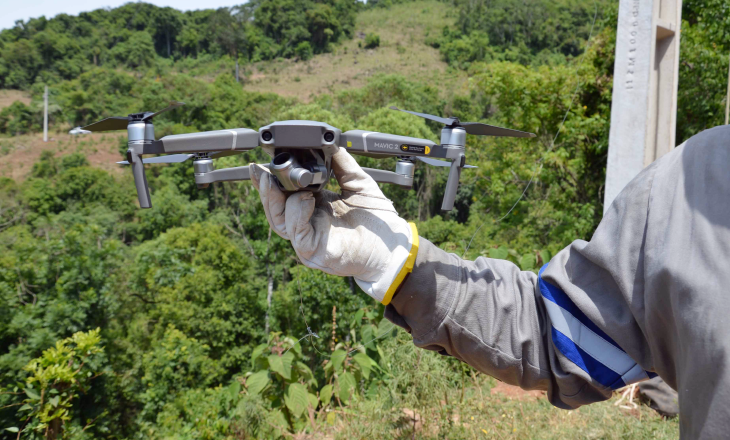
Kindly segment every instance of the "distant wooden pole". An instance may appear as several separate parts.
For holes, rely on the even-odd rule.
[[[726,102],[725,121],[725,125],[726,125],[730,124],[730,63],[729,61],[728,76],[728,82],[727,91]]]
[[[44,129],[43,141],[46,142],[48,141],[48,88],[46,84],[44,94],[44,110],[43,131]]]

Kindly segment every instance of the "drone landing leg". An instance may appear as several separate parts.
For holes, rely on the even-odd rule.
[[[127,150],[127,158],[132,167],[133,174],[138,197],[139,203],[141,208],[146,209],[151,208],[151,199],[145,173],[143,161],[141,155],[137,153],[135,146],[134,146]]]
[[[453,208],[458,188],[461,170],[464,160],[464,155],[460,154],[451,164],[450,170],[446,186],[441,209],[443,211],[451,211]]]

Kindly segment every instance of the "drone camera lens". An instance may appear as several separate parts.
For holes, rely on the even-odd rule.
[[[331,143],[334,139],[334,133],[330,132],[326,132],[324,135],[324,140],[329,143],[330,141]]]
[[[273,164],[277,166],[283,165],[289,161],[291,157],[290,153],[280,153],[273,158]]]
[[[262,139],[266,142],[268,142],[272,140],[273,136],[271,132],[269,131],[264,131],[262,134]]]

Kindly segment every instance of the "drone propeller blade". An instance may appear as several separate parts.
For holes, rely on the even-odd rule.
[[[450,167],[451,164],[450,161],[444,161],[436,159],[426,157],[416,156],[416,159],[429,165],[437,167]]]
[[[468,134],[477,135],[504,137],[518,137],[523,138],[530,137],[535,137],[536,135],[532,133],[509,129],[476,122],[464,122],[460,124]]]
[[[429,165],[439,167],[451,167],[451,161],[444,161],[432,158],[426,157],[416,156],[416,159]],[[478,167],[470,165],[466,165],[462,168],[478,168]]]
[[[141,120],[145,121],[150,119],[160,114],[184,105],[185,105],[185,103],[176,101],[170,101],[168,107],[156,112],[149,115],[147,115]]]
[[[159,163],[180,163],[184,162],[195,156],[192,154],[175,154],[171,155],[161,156],[142,159],[144,164]],[[125,165],[129,165],[129,161],[121,161],[116,164]]]
[[[86,126],[81,128],[84,130],[95,132],[117,130],[123,130],[127,128],[128,122],[128,117],[109,117]]]
[[[392,105],[389,109],[404,112],[417,116],[430,120],[441,123],[445,125],[452,125],[459,120],[456,118],[444,118],[428,114],[416,112],[405,110],[400,109]]]

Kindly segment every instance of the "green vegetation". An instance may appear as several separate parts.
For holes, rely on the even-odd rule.
[[[440,49],[444,57],[449,63],[463,67],[475,61],[505,60],[526,64],[562,63],[568,57],[573,57],[582,51],[582,43],[588,36],[595,11],[616,8],[610,1],[598,0],[594,3],[577,0],[531,0],[520,2],[509,0],[455,0],[459,13],[455,28],[444,28],[441,36],[431,40],[431,44]]]
[[[168,64],[167,60],[187,60],[227,55],[232,59],[243,58],[248,61],[296,56],[302,43],[310,44],[315,54],[330,50],[332,44],[351,35],[356,11],[362,6],[354,0],[255,0],[238,7],[182,12],[168,7],[162,8],[147,3],[130,3],[112,10],[100,9],[77,16],[60,15],[51,19],[41,18],[33,19],[0,33],[0,88],[27,88],[39,81],[51,83],[75,78],[97,66],[135,68],[159,68]]]
[[[724,124],[725,100],[728,77],[728,55],[730,51],[730,6],[725,0],[712,0],[704,1],[690,0],[684,3],[683,14],[680,65],[680,85],[678,95],[677,140],[683,141],[705,129]]]
[[[365,41],[365,48],[368,49],[372,49],[376,48],[380,46],[380,39],[379,35],[374,33],[371,33],[366,36]]]
[[[24,181],[0,177],[0,428],[7,438],[282,438],[306,431],[316,438],[507,438],[676,438],[677,422],[662,420],[644,407],[627,414],[609,402],[567,413],[550,407],[545,399],[509,399],[498,393],[498,384],[458,361],[412,347],[409,335],[382,319],[382,311],[350,281],[299,266],[288,243],[270,232],[256,192],[247,182],[227,182],[198,191],[190,164],[148,167],[153,209],[138,211],[131,175],[103,171],[79,151],[110,140],[90,137],[62,153],[50,149],[41,154]],[[356,127],[438,140],[439,127],[412,116],[388,110],[389,105],[536,132],[535,141],[469,137],[469,162],[479,169],[464,171],[455,210],[447,215],[439,211],[447,171],[419,166],[412,190],[383,186],[403,217],[418,222],[419,233],[443,248],[473,258],[481,255],[512,260],[525,270],[535,270],[575,238],[589,239],[601,217],[611,98],[616,4],[602,3],[592,42],[586,43],[594,6],[571,0],[539,1],[373,2],[260,0],[239,8],[185,13],[143,4],[50,19],[36,19],[0,33],[0,83],[32,95],[31,103],[18,101],[0,110],[0,154],[7,159],[20,152],[16,141],[37,133],[42,121],[37,103],[45,83],[51,84],[51,127],[79,126],[104,117],[163,107],[172,98],[188,104],[155,120],[157,135],[237,127],[258,127],[279,119],[317,119],[346,130]],[[730,26],[724,1],[685,2],[678,139],[721,122]],[[312,86],[307,71],[326,59],[324,70],[355,76],[373,69],[353,87]],[[270,92],[285,66],[295,66],[292,83],[314,91],[307,102]],[[259,151],[217,160],[219,168],[267,160]],[[393,161],[360,158],[362,165],[392,169]],[[255,84],[252,73],[264,70],[273,82]],[[378,50],[356,52],[358,35]],[[237,84],[232,74],[238,57],[245,80]],[[408,65],[408,76],[395,68],[377,69],[380,62],[388,66]],[[567,117],[555,146],[552,141],[567,111]],[[515,205],[531,179],[523,200]]]

